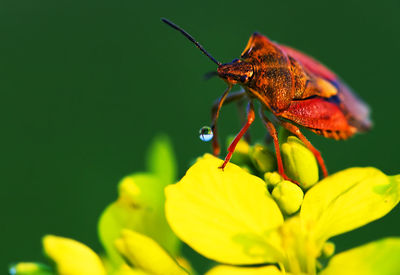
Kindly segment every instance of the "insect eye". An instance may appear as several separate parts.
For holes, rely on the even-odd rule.
[[[240,77],[240,82],[245,82],[247,79],[248,78],[247,75],[244,75]]]

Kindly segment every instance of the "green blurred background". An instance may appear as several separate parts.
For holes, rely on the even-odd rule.
[[[322,61],[339,74],[371,106],[374,128],[370,133],[340,142],[325,139],[307,132],[314,145],[321,150],[331,173],[352,166],[375,166],[390,174],[399,173],[399,120],[400,2],[396,0],[366,1],[219,1],[140,1],[128,0],[106,1],[2,0],[0,4],[0,79],[2,129],[1,156],[1,190],[0,194],[1,234],[0,268],[4,273],[8,263],[23,260],[42,260],[40,238],[49,233],[75,238],[100,251],[96,228],[98,217],[106,205],[116,198],[116,184],[123,175],[143,169],[146,148],[157,133],[164,132],[171,136],[177,154],[182,175],[193,158],[210,150],[210,144],[202,143],[197,136],[199,128],[210,123],[210,105],[224,90],[225,84],[217,78],[204,82],[202,74],[216,69],[214,64],[204,56],[179,34],[160,22],[160,17],[167,17],[186,29],[220,61],[229,62],[240,55],[252,33],[258,31],[279,42],[298,48]],[[400,210],[398,206],[389,216],[360,230],[336,238],[338,251],[387,235],[400,235]],[[238,132],[240,126],[234,106],[227,106],[220,117],[221,138]],[[265,130],[258,119],[252,128],[253,138],[264,138]]]

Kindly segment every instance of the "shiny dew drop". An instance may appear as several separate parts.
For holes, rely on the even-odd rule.
[[[213,133],[210,127],[209,126],[205,126],[201,128],[199,132],[199,137],[202,141],[207,142],[211,140],[212,140],[213,136]]]

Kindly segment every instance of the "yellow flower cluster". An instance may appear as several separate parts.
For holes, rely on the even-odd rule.
[[[400,176],[387,176],[375,168],[350,168],[332,175],[318,182],[318,167],[314,157],[298,139],[289,136],[281,146],[285,169],[290,177],[298,182],[300,186],[285,180],[275,171],[274,155],[268,148],[258,144],[251,146],[244,142],[240,142],[232,160],[240,165],[228,164],[224,171],[218,168],[222,161],[208,154],[198,159],[181,180],[175,184],[176,166],[170,144],[165,137],[158,138],[151,148],[147,162],[147,172],[136,173],[123,178],[119,185],[119,198],[106,208],[99,221],[99,236],[105,251],[101,257],[85,245],[71,239],[49,235],[43,238],[44,252],[53,263],[51,267],[36,263],[18,263],[10,268],[11,275],[147,275],[171,275],[196,274],[184,257],[181,247],[183,241],[199,253],[191,256],[191,260],[200,254],[217,262],[215,266],[207,271],[207,275],[241,275],[318,274],[322,275],[345,274],[400,274],[400,238],[388,238],[370,243],[335,255],[333,243],[328,240],[332,237],[360,227],[385,215],[400,202]],[[328,264],[321,262],[322,258],[329,258]]]
[[[290,136],[287,143],[283,144],[283,152],[287,167],[291,167],[291,176],[300,183],[305,192],[303,200],[303,190],[291,182],[283,181],[277,173],[265,173],[266,181],[233,164],[228,164],[224,171],[218,169],[222,160],[207,154],[196,162],[179,182],[166,188],[166,213],[168,222],[177,236],[199,253],[222,264],[209,271],[208,275],[231,274],[395,274],[394,270],[400,270],[400,238],[384,239],[333,256],[327,267],[322,268],[318,260],[321,256],[332,256],[334,249],[333,243],[326,242],[332,237],[360,227],[385,215],[398,204],[400,197],[400,176],[387,176],[375,168],[351,168],[332,175],[315,184],[318,180],[313,173],[317,168],[312,161],[313,155],[296,139]],[[384,259],[373,256],[382,253],[395,257],[398,262],[392,261],[388,264]],[[243,267],[243,265],[258,265],[255,267]],[[373,264],[379,265],[379,270]]]
[[[81,243],[71,239],[49,235],[43,238],[43,245],[45,254],[53,262],[53,267],[35,263],[19,263],[10,267],[10,275],[103,275],[107,274],[118,275],[179,275],[188,274],[189,264],[180,255],[181,242],[171,230],[166,220],[164,212],[165,197],[164,188],[176,180],[176,163],[168,139],[164,137],[158,137],[150,149],[147,165],[147,172],[133,174],[122,179],[119,185],[119,194],[118,199],[107,207],[101,216],[99,222],[99,236],[106,252],[101,258],[88,247]]]

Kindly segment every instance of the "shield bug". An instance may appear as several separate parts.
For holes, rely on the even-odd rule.
[[[239,59],[235,59],[231,62],[223,64],[211,56],[196,40],[180,27],[166,19],[162,19],[166,24],[179,31],[193,43],[218,66],[216,74],[226,82],[228,87],[212,108],[213,151],[214,155],[218,155],[220,150],[217,137],[217,122],[222,105],[245,98],[248,100],[247,117],[245,124],[228,148],[228,152],[223,163],[220,168],[223,169],[229,161],[238,142],[246,132],[255,119],[253,100],[257,100],[262,104],[259,113],[261,118],[273,140],[277,158],[278,171],[284,178],[288,179],[284,172],[276,129],[274,125],[266,115],[264,111],[269,111],[278,123],[301,140],[314,154],[326,178],[328,173],[322,157],[319,153],[301,132],[298,126],[306,128],[319,135],[337,140],[346,139],[359,132],[364,132],[370,129],[371,125],[368,106],[358,98],[343,81],[338,78],[333,72],[311,57],[295,49],[273,42],[266,37],[258,33],[253,33]],[[229,94],[232,88],[236,84],[242,87],[241,91]]]

